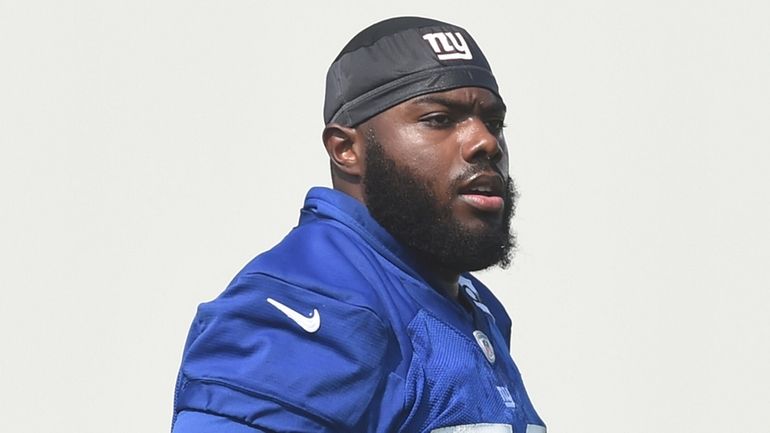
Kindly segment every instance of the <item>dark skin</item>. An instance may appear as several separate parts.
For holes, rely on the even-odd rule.
[[[503,210],[497,210],[492,206],[482,206],[484,199],[469,193],[468,186],[457,186],[457,179],[463,184],[462,174],[468,167],[486,159],[493,163],[494,171],[483,172],[478,179],[494,185],[508,180],[508,152],[502,130],[505,110],[502,100],[485,88],[466,87],[416,97],[391,108],[354,127],[348,127],[335,123],[327,125],[323,133],[323,140],[331,161],[333,187],[367,204],[362,180],[365,176],[366,134],[373,129],[388,158],[424,179],[430,179],[436,196],[446,200],[440,205],[450,207],[455,218],[466,227],[472,230],[491,224],[501,224]],[[427,263],[427,268],[433,275],[439,290],[451,299],[457,299],[460,270],[448,269],[439,263]]]

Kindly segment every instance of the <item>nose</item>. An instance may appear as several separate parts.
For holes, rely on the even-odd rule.
[[[499,162],[502,158],[503,154],[502,144],[500,138],[489,130],[486,124],[480,119],[474,117],[468,120],[468,130],[461,150],[463,159],[470,163],[482,158],[486,158],[495,163]]]

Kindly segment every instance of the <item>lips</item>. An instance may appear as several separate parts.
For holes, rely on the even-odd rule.
[[[505,188],[503,180],[499,175],[490,173],[481,173],[473,177],[459,188],[459,195],[461,199],[471,206],[483,212],[498,212],[502,210],[504,203],[503,197]]]

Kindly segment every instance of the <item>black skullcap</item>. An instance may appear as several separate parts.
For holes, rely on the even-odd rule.
[[[431,19],[416,17],[398,17],[376,23],[360,32],[345,46],[329,68],[326,79],[326,93],[324,107],[324,119],[326,124],[334,122],[347,126],[354,126],[391,107],[416,96],[468,86],[487,88],[499,97],[498,86],[485,57],[471,36],[463,29],[454,25]]]

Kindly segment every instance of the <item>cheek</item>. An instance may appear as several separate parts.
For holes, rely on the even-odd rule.
[[[424,128],[414,127],[403,127],[389,138],[390,145],[389,153],[395,160],[408,166],[413,172],[421,174],[425,178],[435,180],[435,176],[442,174],[446,177],[459,154],[457,150],[436,134],[425,133]]]

